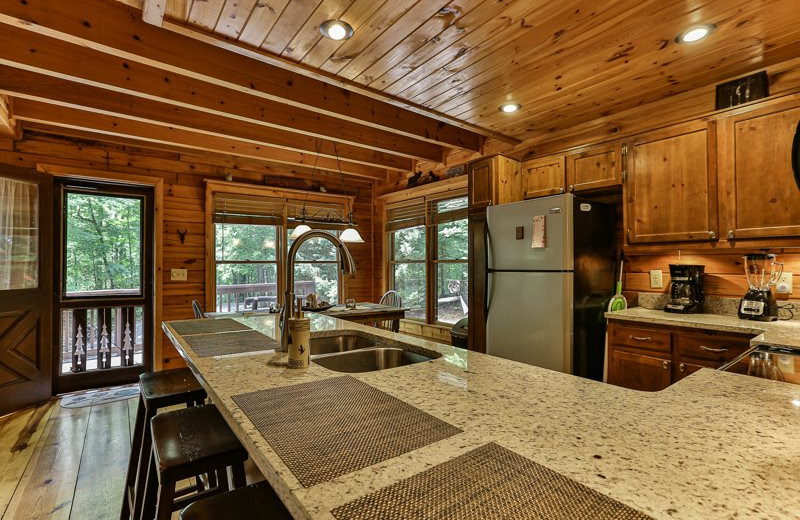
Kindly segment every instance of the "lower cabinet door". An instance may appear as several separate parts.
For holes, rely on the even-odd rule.
[[[643,391],[658,391],[667,388],[671,382],[671,360],[613,348],[611,354],[608,375],[608,382],[615,385],[631,389]]]

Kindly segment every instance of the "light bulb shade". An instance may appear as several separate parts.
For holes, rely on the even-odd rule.
[[[290,239],[296,239],[305,233],[311,231],[311,229],[308,225],[304,224],[300,224],[295,228],[290,235]]]
[[[345,21],[333,19],[335,20],[327,20],[320,25],[320,32],[326,37],[336,41],[346,40],[353,36],[354,32],[354,28]]]
[[[364,241],[356,228],[349,227],[343,231],[339,237],[342,242],[347,243],[363,243]]]

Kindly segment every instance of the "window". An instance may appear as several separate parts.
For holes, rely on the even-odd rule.
[[[32,289],[38,287],[39,227],[39,189],[37,184],[8,178],[0,178],[0,290]]]
[[[303,214],[309,217],[321,218],[335,214],[341,215],[344,205],[343,198],[338,196],[313,196],[299,200],[288,198],[289,192],[251,187],[242,187],[229,191],[209,181],[206,195],[211,197],[213,206],[212,221],[214,232],[214,252],[208,251],[207,270],[215,272],[216,290],[207,292],[206,299],[215,301],[213,308],[220,312],[268,308],[272,304],[283,303],[286,281],[285,270],[287,253],[293,242],[289,236]],[[335,304],[342,300],[338,252],[333,244],[323,239],[311,239],[302,244],[296,257],[294,275],[296,296],[303,297],[318,292],[320,300]],[[335,226],[324,223],[312,225],[315,230],[324,229],[333,234],[339,233]]]
[[[425,226],[416,226],[398,230],[391,233],[390,238],[391,244],[390,277],[392,288],[399,293],[404,306],[410,309],[406,314],[407,318],[426,320],[426,235]]]
[[[467,260],[468,252],[467,197],[463,190],[389,205],[386,214],[389,254],[389,286],[400,294],[404,307],[408,307],[407,317],[433,323],[452,324],[467,315],[468,268]]]
[[[277,245],[278,227],[274,225],[215,223],[215,243],[217,311],[234,310],[241,308],[265,307],[278,301],[278,262]]]
[[[314,238],[305,242],[299,247],[295,261],[294,272],[294,289],[295,297],[304,297],[312,293],[318,293],[320,300],[333,304],[339,303],[339,262],[337,249],[330,241],[320,238]],[[288,239],[287,251],[292,245],[294,240]],[[338,231],[332,230],[328,233],[338,236]],[[287,237],[291,233],[292,229],[288,229]]]

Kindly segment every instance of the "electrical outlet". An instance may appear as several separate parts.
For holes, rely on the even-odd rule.
[[[791,294],[793,291],[793,284],[792,273],[783,273],[776,284],[776,294]]]
[[[171,281],[187,281],[188,274],[187,273],[187,269],[171,269],[170,273],[170,277]]]
[[[650,270],[649,275],[650,273],[650,288],[659,289],[663,288],[663,270]]]

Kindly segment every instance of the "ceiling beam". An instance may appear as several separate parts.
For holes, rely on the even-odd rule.
[[[444,151],[441,146],[305,110],[177,74],[34,33],[12,26],[3,26],[0,36],[0,63],[78,82],[99,86],[120,92],[264,125],[273,128],[334,140],[352,145],[423,160],[442,161]]]
[[[0,95],[0,138],[11,139],[19,139],[21,136],[20,126],[14,115],[11,105],[11,100],[6,95]]]
[[[372,166],[394,170],[409,171],[413,168],[412,159],[345,144],[339,144],[326,140],[266,127],[253,123],[235,120],[226,117],[107,90],[95,86],[67,81],[45,75],[0,65],[0,92],[19,98],[31,99],[100,113],[120,116],[160,125],[173,127],[221,137],[232,138],[242,141],[300,152],[309,152],[333,159],[337,158]]]
[[[139,22],[136,9],[112,0],[82,0],[81,10],[62,0],[0,0],[0,22],[21,27],[26,30],[40,33],[162,69],[307,110],[440,145],[478,151],[484,138],[478,133],[373,98],[318,79],[310,77],[170,31]]]
[[[54,105],[39,101],[24,99],[15,99],[17,118],[22,121],[112,136],[134,139],[139,141],[167,145],[171,144],[184,148],[253,159],[307,168],[314,168],[315,164],[318,169],[338,173],[337,160],[271,147],[164,126],[157,125],[118,116],[88,112],[75,108]],[[386,170],[340,160],[341,169],[344,174],[382,180],[386,179]]]
[[[164,17],[166,6],[168,0],[143,0],[142,11],[142,20],[157,27],[161,27]]]

